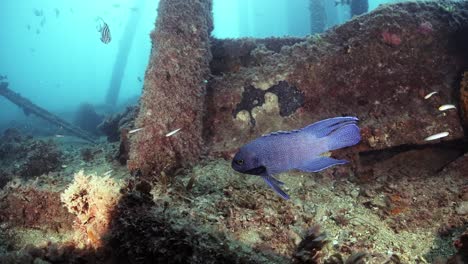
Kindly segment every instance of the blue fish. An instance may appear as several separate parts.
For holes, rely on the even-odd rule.
[[[358,118],[354,117],[336,117],[317,122],[298,130],[274,132],[256,139],[241,147],[235,156],[232,162],[232,168],[237,171],[242,173],[261,176],[268,185],[284,199],[289,199],[289,196],[279,187],[285,184],[274,178],[273,175],[295,169],[306,172],[317,172],[335,165],[344,164],[349,161],[343,160],[339,160],[324,156],[322,155],[329,151],[351,146],[359,143],[361,139],[359,127],[357,126]]]

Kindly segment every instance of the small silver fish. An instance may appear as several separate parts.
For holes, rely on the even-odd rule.
[[[132,134],[142,130],[145,128],[138,128],[136,129],[131,130],[127,133],[129,134]]]
[[[181,130],[181,128],[174,130],[166,134],[165,137],[169,137],[172,136]]]
[[[426,100],[433,96],[434,95],[438,93],[439,92],[433,91],[435,92],[432,92],[428,94],[425,96],[424,95],[424,99],[426,99]]]
[[[456,109],[456,106],[455,106],[451,104],[444,104],[446,105],[442,105],[437,109],[440,111],[444,111],[452,109]]]
[[[438,133],[425,138],[424,141],[431,141],[445,137],[447,137],[449,134],[449,132],[440,132],[442,133]]]

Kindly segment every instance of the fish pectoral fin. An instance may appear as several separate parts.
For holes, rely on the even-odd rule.
[[[284,185],[284,182],[281,181],[277,179],[272,176],[269,176],[269,179],[277,185]]]
[[[273,176],[263,176],[262,177],[267,184],[277,193],[283,198],[287,200],[290,197],[277,185],[280,185],[285,184],[280,181],[272,177]]]
[[[345,164],[349,162],[345,160],[339,160],[328,157],[320,157],[311,160],[307,163],[301,166],[296,168],[296,169],[307,172],[318,172],[333,166],[336,165]]]

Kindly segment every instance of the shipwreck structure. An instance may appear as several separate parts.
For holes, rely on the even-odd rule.
[[[89,142],[95,143],[96,138],[92,135],[85,131],[73,125],[57,116],[42,108],[36,105],[26,98],[23,97],[19,94],[9,89],[7,82],[0,82],[0,95],[4,97],[12,102],[22,109],[26,115],[32,114],[53,124],[57,126],[62,128],[70,134]]]
[[[459,141],[465,138],[459,110],[440,111],[439,106],[446,104],[459,105],[458,83],[461,75],[467,68],[467,2],[421,3],[404,3],[383,7],[371,13],[358,17],[343,25],[322,35],[305,38],[217,40],[209,37],[212,28],[211,1],[193,1],[161,1],[156,30],[152,34],[153,50],[146,75],[141,110],[135,126],[144,129],[132,138],[129,167],[133,170],[140,169],[145,175],[170,171],[178,167],[188,165],[204,154],[227,157],[249,140],[271,131],[294,129],[324,118],[343,115],[354,115],[360,117],[363,139],[356,151],[363,153],[405,146],[430,144],[425,138],[437,133],[449,132],[444,141]],[[180,133],[170,137],[164,135],[180,127]],[[357,155],[354,161],[355,168],[360,164]],[[437,92],[434,96],[424,99],[430,92]],[[416,10],[414,15],[407,10]]]

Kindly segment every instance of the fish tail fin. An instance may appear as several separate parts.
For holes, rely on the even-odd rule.
[[[354,145],[360,142],[361,139],[359,127],[355,124],[351,123],[347,123],[337,129],[328,135],[326,138],[327,145],[329,150],[334,150]]]

